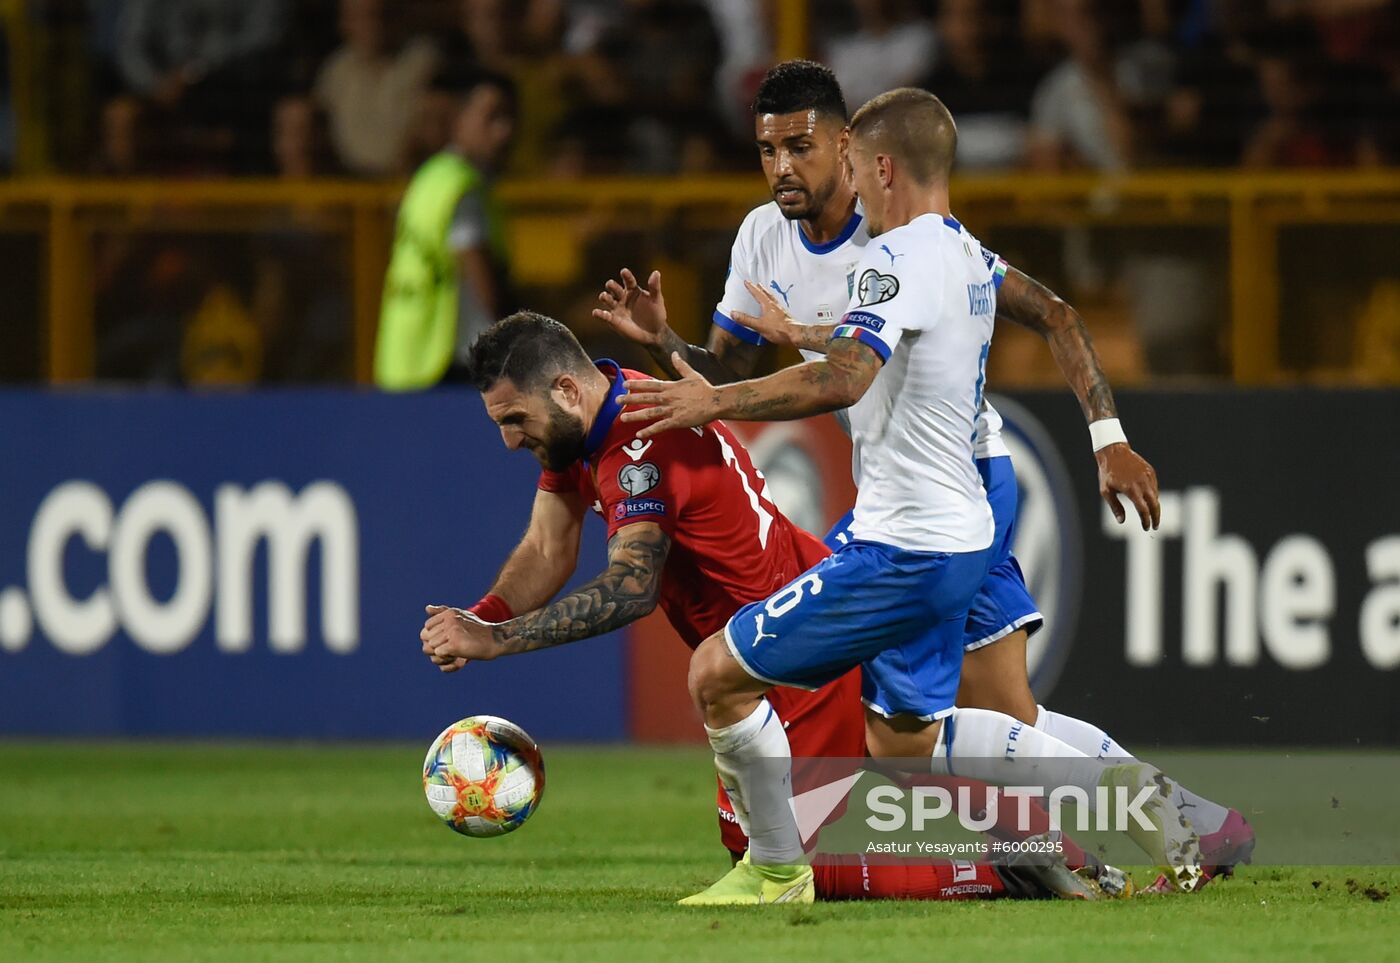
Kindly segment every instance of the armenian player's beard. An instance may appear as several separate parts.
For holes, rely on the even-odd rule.
[[[563,410],[552,399],[548,399],[549,411],[549,435],[540,446],[531,450],[550,471],[563,471],[584,456],[586,435],[581,418]]]

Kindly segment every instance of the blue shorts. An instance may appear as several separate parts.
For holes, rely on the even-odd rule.
[[[766,600],[742,607],[725,626],[728,649],[752,677],[775,684],[816,690],[857,665],[863,666],[863,700],[885,714],[910,714],[926,719],[942,718],[952,710],[960,676],[963,628],[969,607],[986,574],[991,550],[967,553],[912,552],[872,541],[854,541],[845,545]]]
[[[1044,620],[1029,592],[1020,566],[1012,553],[1018,504],[1018,488],[1010,457],[980,459],[976,462],[992,509],[996,526],[989,572],[970,608],[963,636],[964,650],[971,651],[993,643],[1023,627],[1031,636],[1042,627]],[[847,513],[825,537],[824,541],[833,551],[850,541],[849,530],[853,514]]]

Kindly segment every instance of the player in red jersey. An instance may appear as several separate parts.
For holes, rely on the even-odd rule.
[[[591,361],[566,326],[537,314],[522,311],[493,325],[471,349],[472,376],[509,449],[527,448],[543,465],[529,528],[485,597],[467,610],[431,604],[421,635],[423,650],[445,672],[457,671],[469,662],[550,647],[613,631],[661,607],[682,639],[692,647],[719,629],[742,606],[770,595],[830,553],[820,540],[795,526],[774,505],[745,448],[722,422],[638,440],[639,427],[618,419],[624,380],[640,375],[609,361]],[[1095,887],[1059,866],[1004,867],[953,861],[868,866],[863,860],[858,866],[819,865],[815,888],[822,898],[985,898],[1010,895],[1091,897]],[[866,755],[859,675],[854,671],[814,692],[776,687],[768,696],[797,757],[857,758]],[[590,505],[608,524],[608,566],[599,576],[555,600],[577,563],[583,517]],[[723,842],[737,858],[748,843],[736,821],[721,823]]]

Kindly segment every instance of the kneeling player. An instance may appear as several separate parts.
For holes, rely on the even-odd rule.
[[[485,598],[467,610],[431,605],[421,635],[423,649],[444,672],[458,671],[470,661],[546,648],[606,633],[638,619],[660,605],[677,632],[692,647],[717,630],[742,606],[767,596],[828,554],[826,546],[785,519],[767,495],[765,483],[737,438],[721,422],[639,441],[636,428],[618,419],[624,379],[638,376],[609,361],[591,362],[569,329],[549,318],[522,312],[496,324],[480,338],[470,354],[473,379],[508,448],[530,450],[543,466],[529,527]],[[859,678],[850,673],[815,692],[775,688],[770,699],[799,756],[862,757],[865,751]],[[941,868],[869,867],[824,872],[818,887],[824,897],[889,896],[944,898],[1010,895],[1011,887],[993,869],[976,869],[972,881],[961,878],[969,871],[944,863]],[[576,568],[583,515],[591,505],[609,525],[608,567],[595,578],[551,603]],[[1093,886],[1070,875],[1061,864],[1054,878],[1033,891],[1083,897],[1097,894]],[[1014,891],[1025,894],[1050,869],[1031,868],[1032,885]],[[952,881],[935,886],[941,871]]]

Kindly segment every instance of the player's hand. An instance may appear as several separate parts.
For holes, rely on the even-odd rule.
[[[645,288],[640,286],[634,274],[624,267],[618,280],[608,280],[598,298],[603,306],[592,311],[593,316],[605,322],[618,334],[638,344],[651,347],[659,345],[668,329],[666,309],[661,289],[660,271],[652,271]]]
[[[422,651],[443,673],[449,673],[457,671],[465,666],[468,660],[454,656],[447,655],[441,656],[436,655],[433,645],[426,641],[422,641]],[[428,605],[425,610],[431,616],[448,609],[450,607],[439,605]]]
[[[621,404],[627,408],[619,417],[628,422],[654,422],[638,432],[636,437],[645,439],[670,429],[698,427],[717,418],[719,409],[718,393],[714,386],[688,364],[677,351],[671,357],[672,364],[681,377],[675,381],[662,381],[651,379],[628,380],[624,383],[628,393],[621,398]]]
[[[1096,452],[1100,493],[1120,524],[1126,521],[1126,512],[1118,496],[1126,496],[1137,510],[1144,532],[1159,528],[1161,513],[1157,478],[1153,467],[1126,443],[1116,443],[1105,447]]]
[[[461,609],[430,604],[426,609],[428,616],[420,633],[423,653],[444,672],[455,672],[471,661],[487,661],[500,655],[499,644],[495,641],[490,625],[472,613]]]
[[[774,294],[749,280],[744,285],[759,304],[761,312],[757,317],[738,311],[733,311],[732,320],[755,331],[770,342],[782,346],[794,346],[797,342],[797,335],[800,325],[790,316]]]

